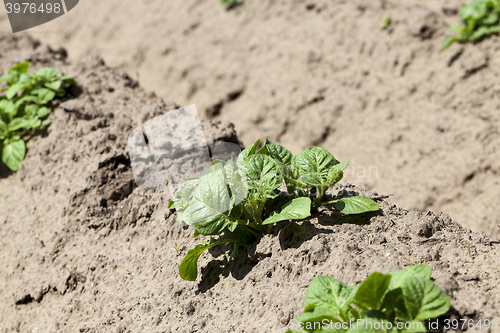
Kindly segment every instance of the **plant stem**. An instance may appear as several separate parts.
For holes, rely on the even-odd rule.
[[[318,206],[323,206],[332,204],[336,204],[336,203],[341,200],[334,200],[332,201],[324,202],[319,204]],[[317,207],[316,205],[315,207]]]
[[[240,225],[244,226],[249,227],[249,231],[255,236],[258,237],[258,235],[254,230],[258,231],[260,233],[262,233],[262,230],[260,226],[250,223],[246,223],[246,222],[240,219],[237,220],[237,221],[239,225]],[[253,230],[251,229],[255,229]]]

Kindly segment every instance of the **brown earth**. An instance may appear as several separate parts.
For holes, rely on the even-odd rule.
[[[146,88],[181,105],[196,104],[204,117],[232,121],[245,146],[266,135],[297,153],[313,144],[328,148],[340,161],[351,160],[351,166],[346,175],[347,180],[373,190],[394,195],[391,200],[404,208],[447,212],[462,225],[498,238],[500,172],[499,140],[500,84],[499,37],[491,38],[478,45],[454,45],[444,53],[438,52],[444,38],[450,34],[446,27],[459,22],[456,10],[467,0],[338,0],[248,1],[242,6],[227,11],[216,0],[154,1],[120,0],[84,0],[66,16],[29,31],[41,40],[66,47],[73,62],[91,54],[100,54],[109,64],[126,70]],[[10,36],[6,15],[1,15],[0,29]],[[385,30],[381,29],[383,16],[391,17],[391,25]]]
[[[350,284],[359,283],[374,271],[386,272],[419,262],[427,264],[432,268],[434,281],[451,299],[452,308],[446,318],[500,319],[499,243],[486,236],[461,227],[446,214],[402,209],[384,200],[376,194],[350,184],[337,185],[329,195],[367,195],[379,200],[381,211],[376,214],[354,217],[340,216],[326,207],[305,221],[281,223],[234,261],[229,261],[224,248],[215,248],[200,259],[200,275],[196,283],[181,280],[177,271],[183,256],[198,241],[190,238],[192,231],[183,229],[167,206],[169,195],[159,190],[143,190],[134,185],[126,139],[131,131],[141,123],[177,107],[144,89],[124,71],[107,67],[101,58],[93,56],[71,63],[67,61],[63,50],[57,51],[28,37],[1,37],[0,42],[1,73],[18,61],[29,60],[35,70],[48,65],[60,69],[63,74],[75,77],[79,85],[50,115],[52,124],[46,133],[29,141],[27,156],[18,172],[12,173],[2,168],[0,178],[0,332],[284,332],[290,320],[301,313],[306,287],[316,275],[330,275]],[[203,121],[208,142],[220,140],[239,142],[230,123]]]

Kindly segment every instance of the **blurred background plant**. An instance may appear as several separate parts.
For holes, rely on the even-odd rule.
[[[63,82],[70,85],[75,83],[71,77],[57,77],[58,71],[52,68],[46,67],[33,74],[27,74],[30,64],[26,61],[13,66],[6,75],[0,78],[0,83],[6,82],[7,86],[0,90],[5,93],[0,95],[0,148],[2,161],[11,171],[17,171],[26,153],[25,141],[28,137],[36,134],[37,130],[45,128],[50,124],[50,120],[45,119],[48,115],[52,100],[56,97],[62,97],[66,96],[66,91],[62,86]]]
[[[473,1],[460,7],[459,14],[464,25],[454,25],[450,27],[450,30],[457,32],[457,35],[446,38],[443,43],[441,51],[446,49],[455,42],[478,42],[492,34],[498,34],[500,31],[499,17],[500,19],[500,0],[473,0]]]
[[[221,0],[221,4],[228,7],[226,8],[229,9],[230,9],[239,5],[243,4],[244,0]]]

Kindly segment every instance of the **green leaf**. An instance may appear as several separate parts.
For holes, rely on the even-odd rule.
[[[317,178],[326,181],[328,177],[328,173],[331,168],[335,165],[339,163],[333,156],[330,152],[322,148],[313,146],[313,147],[307,149],[301,153],[297,155],[292,158],[292,167],[299,172],[300,175],[305,176],[309,176]]]
[[[324,187],[328,187],[328,184],[317,175],[316,175],[310,174],[312,175],[306,175],[300,178],[300,182],[302,182],[310,186],[316,186],[316,187],[320,186]]]
[[[482,24],[491,25],[492,25],[499,22],[499,17],[498,13],[494,12],[491,12],[487,17],[482,20]]]
[[[335,208],[339,211],[345,214],[359,214],[369,212],[377,211],[380,209],[378,204],[370,198],[360,196],[351,197],[343,198],[339,200],[335,203]]]
[[[28,114],[32,116],[36,116],[37,115],[40,108],[40,106],[36,104],[29,104],[25,106],[25,113]]]
[[[16,131],[22,128],[27,129],[30,127],[30,122],[23,118],[14,118],[8,125],[8,130],[12,132]]]
[[[49,125],[50,123],[51,125],[51,120],[46,119],[45,121],[44,119],[41,123],[41,126],[44,127]]]
[[[229,226],[232,223],[227,218],[220,216],[215,216],[205,220],[194,223],[193,226],[199,233],[205,236],[214,235],[219,235],[223,232],[225,228]],[[234,227],[233,229],[232,231],[234,231]],[[183,213],[186,214],[186,212]]]
[[[486,26],[482,26],[478,28],[469,38],[470,41],[475,41],[484,37],[489,31],[489,30]]]
[[[425,279],[430,279],[432,273],[430,268],[428,265],[418,264],[419,265],[410,266],[402,270],[395,270],[388,273],[391,277],[390,289],[395,289],[401,286],[402,283],[406,277],[413,276],[421,277]]]
[[[227,212],[232,208],[230,195],[226,184],[224,178],[223,170],[221,164],[213,165],[213,167],[219,166],[219,168],[211,173],[200,178],[199,183],[195,190],[192,193],[192,198],[184,214],[185,220],[186,223],[191,224],[210,219]]]
[[[244,158],[245,158],[255,154],[257,150],[257,148],[260,142],[260,139],[259,139],[252,145],[246,148],[240,153],[239,158],[240,156]]]
[[[359,307],[369,309],[376,310],[380,309],[383,301],[383,297],[388,289],[391,278],[391,276],[382,274],[378,272],[374,272],[360,285],[357,291],[354,299],[354,303]]]
[[[272,191],[280,187],[283,181],[283,175],[282,175],[278,165],[272,158],[266,155],[256,154],[248,157],[245,164],[246,180],[249,190],[252,189],[256,191],[260,198],[272,197]]]
[[[280,213],[273,213],[270,217],[263,221],[262,225],[272,224],[279,221],[288,220],[297,220],[307,218],[310,214],[311,200],[307,197],[301,197],[292,200],[283,206]]]
[[[10,73],[14,71],[16,71],[20,73],[27,73],[27,72],[29,68],[29,63],[30,62],[26,61],[17,64],[10,69],[9,72]]]
[[[347,161],[342,163],[337,164],[330,168],[328,172],[328,183],[330,187],[340,181],[343,177],[343,170],[347,167],[349,162]]]
[[[333,312],[333,316],[337,312],[340,316],[345,318],[358,288],[351,286],[339,281],[332,277],[328,276],[317,276],[310,284],[306,292],[305,301],[306,309],[312,309],[321,307],[330,308]]]
[[[314,307],[311,311],[305,312],[296,318],[297,321],[304,323],[317,323],[321,324],[325,320],[336,322],[342,322],[343,320],[340,315],[338,308],[327,306],[322,307]],[[302,326],[305,327],[306,325]]]
[[[62,76],[64,77],[60,77],[59,80],[61,80],[61,81],[70,85],[75,85],[75,81],[72,77],[66,76]]]
[[[46,117],[48,115],[48,111],[49,111],[47,107],[42,107],[38,110],[37,115],[40,118]]]
[[[272,158],[277,162],[285,165],[290,168],[292,159],[293,156],[291,152],[279,144],[266,138],[266,141],[265,146],[267,149],[268,155]]]
[[[11,70],[3,79],[6,81],[9,86],[11,86],[18,82],[20,78],[21,74],[20,72],[14,70],[14,71]]]
[[[228,230],[232,232],[234,232],[237,227],[238,227],[238,223],[236,222],[230,222],[227,226]],[[235,249],[236,251],[236,248]]]
[[[25,144],[23,140],[17,140],[11,142],[3,147],[2,154],[2,161],[7,167],[13,171],[18,171],[19,167],[25,156],[26,149]]]
[[[169,209],[172,208],[176,209],[175,208],[175,202],[172,198],[169,200],[168,207]]]
[[[7,124],[0,119],[0,146],[1,148],[3,145],[1,140],[4,140],[8,132],[8,128]]]
[[[4,110],[4,113],[8,116],[6,117],[9,118],[4,120],[8,121],[14,118],[17,114],[19,107],[11,100],[3,100],[1,104],[1,106]]]
[[[457,25],[453,25],[449,27],[449,30],[460,33],[464,32],[463,31],[463,26]]]
[[[61,86],[62,81],[56,80],[52,82],[48,82],[44,84],[44,86],[53,90],[58,90]]]
[[[490,28],[490,33],[494,34],[498,34],[500,31],[500,25],[496,25],[491,27]]]
[[[389,285],[389,290],[385,296],[382,303],[381,309],[386,313],[389,318],[396,316],[400,321],[407,321],[411,320],[408,314],[404,301],[404,296],[401,288],[391,289],[391,285]],[[393,277],[390,281],[392,282]]]
[[[15,102],[17,106],[19,106],[23,103],[28,101],[31,102],[36,103],[38,102],[38,98],[34,96],[26,95],[20,98]]]
[[[445,50],[455,42],[459,40],[458,39],[456,36],[451,36],[453,37],[447,37],[443,42],[440,52],[444,51]]]
[[[19,82],[22,83],[26,84],[26,87],[29,88],[33,85],[33,83],[32,76],[28,74],[24,73],[21,73],[19,77]]]
[[[232,206],[238,205],[240,203],[247,197],[248,191],[248,186],[246,182],[246,174],[244,169],[239,169],[237,162],[233,160],[232,156],[224,165],[224,170],[225,176],[231,192]]]
[[[37,92],[39,100],[38,103],[40,105],[44,105],[53,100],[55,96],[55,92],[49,89],[45,88],[39,88]]]
[[[246,161],[248,157],[255,154],[257,150],[257,148],[260,142],[260,139],[259,139],[252,145],[244,149],[239,155],[237,160],[237,164],[238,168],[243,169]]]
[[[29,124],[29,128],[38,128],[40,127],[42,122],[41,121],[41,120],[37,118],[32,118],[34,119],[30,119]]]
[[[185,280],[191,281],[195,281],[197,277],[197,263],[200,256],[204,251],[214,246],[226,243],[233,242],[227,239],[223,240],[216,241],[210,238],[210,240],[205,242],[201,244],[196,245],[194,249],[189,250],[187,254],[180,264],[179,269],[179,273],[181,278]]]
[[[45,67],[38,71],[35,75],[47,81],[51,81],[56,78],[57,78],[58,70],[49,67]]]
[[[56,95],[59,97],[64,97],[66,94],[66,90],[61,88],[56,91]]]
[[[411,318],[416,321],[422,321],[428,319],[435,318],[447,312],[450,306],[450,298],[442,292],[439,287],[430,280],[419,276],[408,276],[402,281],[401,286],[405,300],[406,307]]]
[[[9,87],[6,94],[7,99],[11,99],[21,90],[25,89],[28,85],[24,83],[17,83]]]

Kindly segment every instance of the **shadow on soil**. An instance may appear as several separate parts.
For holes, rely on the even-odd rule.
[[[298,222],[294,221],[287,223],[280,223],[273,229],[273,235],[278,237],[281,250],[285,250],[291,248],[299,248],[303,243],[312,239],[319,234],[327,234],[335,232],[326,226],[349,224],[365,225],[370,223],[371,218],[381,214],[381,211],[355,215],[345,215],[338,213],[329,211],[329,216],[322,213],[315,214],[319,224],[326,228],[319,228],[308,220]],[[241,255],[230,261],[226,255],[221,260],[212,260],[206,266],[201,268],[201,272],[202,276],[198,286],[196,293],[204,293],[212,288],[220,281],[221,277],[226,278],[230,275],[237,280],[242,280],[259,262],[250,258],[246,255]],[[233,247],[232,243],[212,248],[209,252],[215,257],[225,253],[232,253]],[[238,253],[247,253],[246,248],[240,247]],[[257,242],[259,244],[260,238]]]
[[[3,179],[8,177],[14,173],[1,162],[0,163],[0,179]]]

